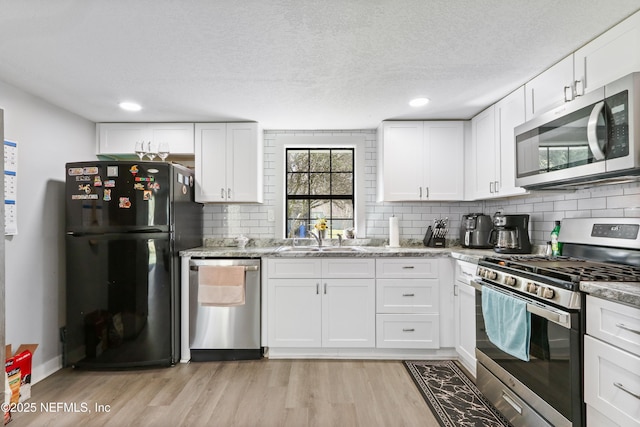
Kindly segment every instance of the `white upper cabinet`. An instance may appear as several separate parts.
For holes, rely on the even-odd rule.
[[[525,84],[526,94],[526,121],[544,112],[563,104],[565,101],[565,92],[566,90],[567,100],[571,100],[574,70],[573,54],[559,62]]]
[[[625,20],[574,53],[574,70],[575,80],[581,83],[584,87],[584,92],[587,93],[633,72],[640,71],[640,11]]]
[[[497,103],[475,116],[472,120],[471,150],[466,153],[467,157],[471,157],[471,167],[466,172],[466,179],[467,199],[485,199],[510,196],[525,193],[524,189],[515,186],[515,137],[514,128],[525,121],[525,100],[524,87],[521,87]]]
[[[640,12],[638,12],[595,39],[544,72],[526,84],[526,121],[530,119],[587,93],[631,73],[640,71],[640,38]]]
[[[497,167],[496,174],[497,182],[494,186],[494,191],[493,196],[502,197],[527,193],[525,189],[515,186],[516,169],[515,144],[515,127],[525,122],[525,91],[523,86],[504,98],[495,105],[496,135],[496,143],[498,160],[496,161]]]
[[[194,155],[194,123],[97,123],[98,142],[97,155],[134,155],[135,143],[142,140],[150,142],[157,148],[158,143],[165,142],[169,143],[170,154],[183,155]]]
[[[195,199],[199,202],[222,202],[263,203],[263,153],[262,134],[257,123],[195,123],[195,170],[196,186]]]
[[[467,196],[472,199],[493,197],[494,190],[497,180],[497,167],[498,151],[496,147],[495,112],[495,106],[493,105],[480,113],[472,119],[472,144],[474,145],[475,163],[475,176],[468,176],[470,183],[471,194]]]
[[[464,142],[463,121],[384,121],[378,129],[378,201],[418,201],[441,200],[462,200],[464,195],[463,164],[463,146]]]

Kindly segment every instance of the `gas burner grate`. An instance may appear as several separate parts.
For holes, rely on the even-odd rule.
[[[577,283],[584,281],[625,282],[640,282],[640,268],[632,266],[610,263],[605,263],[570,257],[519,256],[511,256],[500,258],[495,257],[485,258],[486,264],[501,265],[517,270]]]

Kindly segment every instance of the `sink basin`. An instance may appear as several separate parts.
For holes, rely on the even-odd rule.
[[[335,252],[339,253],[340,252],[344,253],[351,252],[367,252],[363,247],[353,246],[325,246],[321,247],[315,246],[282,246],[277,249],[277,252]]]

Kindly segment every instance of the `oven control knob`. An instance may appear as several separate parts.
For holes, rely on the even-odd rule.
[[[549,288],[544,288],[542,292],[542,297],[547,299],[551,299],[554,297],[555,293],[553,289]]]
[[[528,282],[526,288],[527,292],[532,293],[537,293],[538,287],[535,283],[531,282]]]
[[[487,278],[491,280],[493,280],[497,279],[498,274],[494,271],[489,271],[487,275]]]
[[[485,269],[480,267],[479,267],[477,271],[477,275],[481,277],[485,277],[484,276]]]
[[[505,285],[511,286],[515,286],[517,283],[517,281],[515,277],[511,276],[506,276],[504,281]]]

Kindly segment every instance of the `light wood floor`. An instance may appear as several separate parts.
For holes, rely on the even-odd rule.
[[[401,362],[395,361],[282,360],[263,360],[258,361],[216,362],[181,364],[171,368],[134,371],[96,372],[64,369],[34,385],[29,403],[35,413],[14,413],[10,427],[34,425],[41,426],[206,426],[411,426],[434,427],[438,424]],[[96,412],[96,405],[101,405],[110,412]]]

